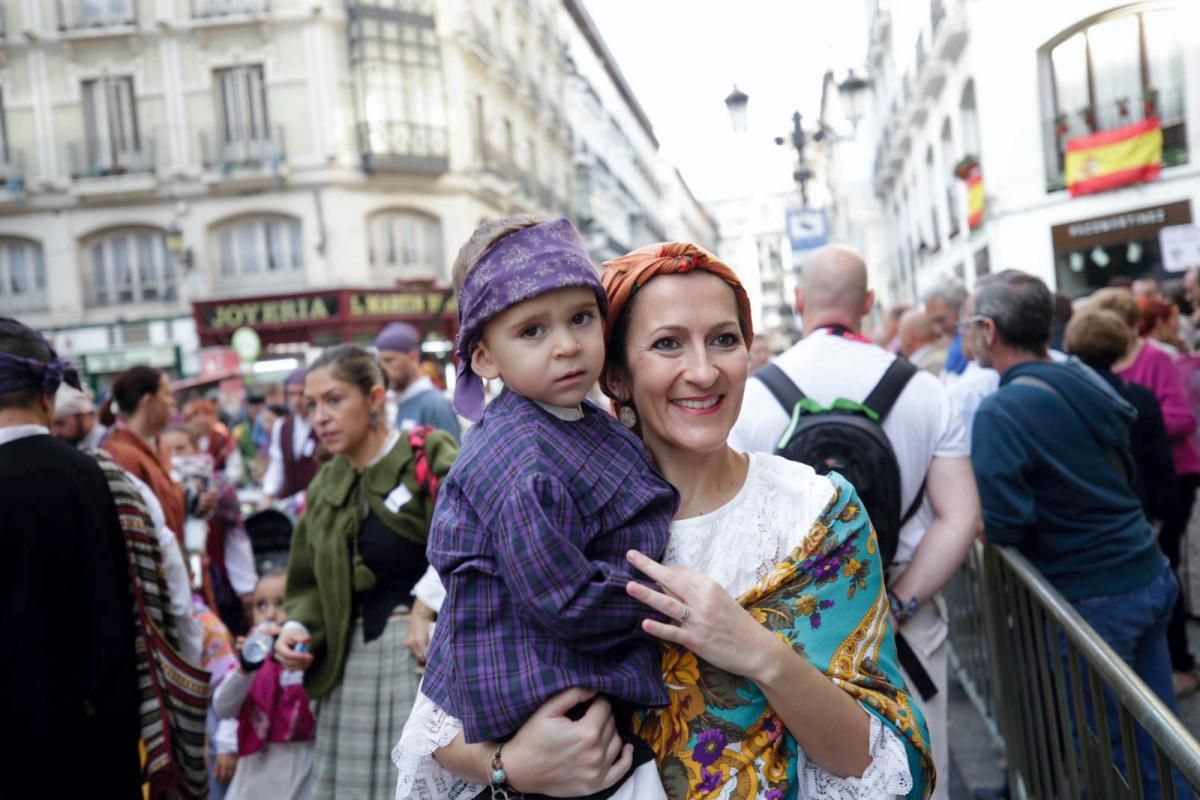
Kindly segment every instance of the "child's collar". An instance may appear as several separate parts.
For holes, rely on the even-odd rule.
[[[550,404],[539,401],[533,401],[548,413],[561,420],[571,422],[583,419],[582,406],[564,407]]]

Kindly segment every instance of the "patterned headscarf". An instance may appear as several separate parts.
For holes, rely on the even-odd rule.
[[[606,329],[606,349],[610,354],[625,343],[612,341],[616,322],[636,292],[657,276],[665,274],[680,274],[698,270],[710,273],[724,280],[733,290],[738,306],[740,328],[747,347],[752,343],[754,336],[749,298],[741,281],[730,267],[699,246],[684,242],[665,242],[646,246],[604,263],[601,281],[609,300]],[[616,399],[609,389],[607,376],[600,386],[610,398]]]
[[[482,415],[484,397],[482,381],[471,369],[472,354],[487,322],[512,306],[558,289],[575,287],[593,289],[602,315],[607,311],[608,299],[597,277],[595,268],[578,233],[568,220],[563,218],[527,227],[504,236],[485,253],[469,272],[458,296],[459,326],[456,348],[458,360],[454,405],[458,413],[473,422],[478,422]]]

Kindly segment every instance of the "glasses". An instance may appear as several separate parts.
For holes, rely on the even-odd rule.
[[[972,325],[991,319],[992,318],[986,316],[977,314],[961,319],[958,325],[958,331],[961,333],[967,333]]]

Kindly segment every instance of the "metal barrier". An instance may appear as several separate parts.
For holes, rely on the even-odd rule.
[[[951,612],[951,642],[960,679],[986,715],[992,714],[1007,753],[1010,791],[1015,798],[1146,798],[1136,744],[1137,731],[1143,731],[1152,747],[1161,798],[1191,797],[1200,787],[1200,745],[1173,714],[1057,591],[1023,556],[1013,550],[977,544],[947,593]],[[1189,783],[1192,791],[1175,791]]]

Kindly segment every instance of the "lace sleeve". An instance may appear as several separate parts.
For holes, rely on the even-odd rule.
[[[800,800],[875,800],[896,796],[905,797],[913,787],[906,750],[902,741],[874,715],[870,715],[870,748],[871,762],[860,778],[843,778],[832,775],[810,760],[805,759],[801,766],[801,785]]]
[[[441,766],[433,756],[434,752],[450,743],[464,729],[461,722],[439,707],[422,693],[418,692],[410,715],[401,735],[400,740],[390,755],[399,772],[395,800],[438,800],[474,797],[486,787],[472,784],[459,778]]]

